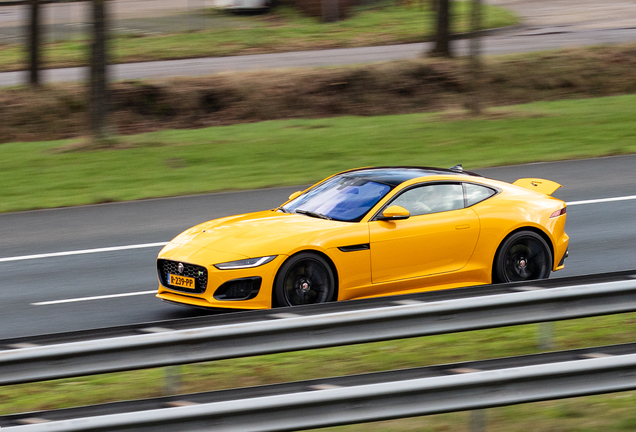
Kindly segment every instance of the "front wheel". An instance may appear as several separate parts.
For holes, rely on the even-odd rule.
[[[289,258],[280,269],[275,282],[275,293],[279,306],[291,306],[324,303],[333,300],[335,292],[335,278],[330,265],[325,259],[315,253],[300,253]]]
[[[539,235],[530,231],[520,231],[507,238],[502,244],[495,260],[495,269],[494,274],[496,281],[501,283],[512,282],[518,282],[548,278],[550,274],[552,265],[552,258],[550,250],[545,240]]]

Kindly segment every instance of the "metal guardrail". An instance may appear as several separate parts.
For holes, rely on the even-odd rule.
[[[542,290],[539,286],[517,285],[517,292],[441,301],[423,302],[412,299],[404,300],[404,304],[359,310],[351,310],[306,316],[295,316],[292,308],[275,310],[277,319],[273,319],[183,330],[167,330],[155,329],[157,333],[118,337],[0,351],[0,384],[12,384],[101,373],[258,355],[455,332],[635,311],[636,307],[636,279],[594,284],[582,284]]]
[[[366,385],[444,376],[469,372],[505,369],[516,367],[555,363],[592,358],[632,354],[636,354],[636,343],[568,350],[494,359],[470,361],[362,374],[313,379],[304,381],[297,381],[252,387],[245,387],[199,393],[183,394],[146,399],[108,403],[63,409],[33,412],[0,416],[0,427],[17,426],[37,422],[51,422],[116,414],[122,414],[180,406],[222,402],[295,393],[308,392],[324,389]]]
[[[532,285],[514,283],[490,285],[484,285],[382,297],[328,303],[317,305],[296,306],[292,308],[245,311],[219,311],[209,314],[205,312],[183,307],[178,308],[189,316],[193,311],[196,316],[84,330],[0,339],[0,351],[22,347],[48,345],[144,334],[160,329],[179,330],[187,330],[207,327],[246,323],[257,321],[277,320],[283,317],[321,315],[328,313],[368,310],[417,302],[424,302],[428,303],[449,300],[468,299],[493,295],[516,293],[528,289],[538,289],[547,290],[569,286],[636,280],[636,270],[533,281]]]
[[[257,321],[277,320],[284,316],[299,316],[322,315],[327,313],[368,310],[391,306],[397,306],[415,302],[424,302],[428,303],[449,300],[467,299],[494,295],[515,293],[525,290],[539,288],[543,290],[579,285],[636,280],[636,270],[595,274],[533,281],[532,286],[516,283],[475,286],[382,297],[326,303],[318,305],[296,306],[292,308],[245,311],[217,311],[211,314],[197,310],[183,307],[179,308],[187,314],[200,312],[196,316],[84,330],[0,339],[0,351],[29,346],[49,345],[125,336],[132,336],[149,333],[159,329],[180,330],[190,330],[199,328],[246,323]]]
[[[241,432],[290,431],[346,424],[492,407],[498,406],[636,389],[636,356],[634,344],[629,344],[625,354],[613,354],[614,347],[596,347],[581,355],[580,350],[475,362],[472,368],[449,366],[430,376],[430,370],[444,368],[439,366],[411,370],[390,372],[397,375],[405,372],[414,375],[400,380],[370,382],[343,387],[334,385],[277,394],[178,406],[166,408],[55,421],[38,424],[6,427],[2,430],[20,432],[73,432],[103,430],[126,432],[155,432],[190,431]],[[569,356],[577,359],[549,361],[558,356]]]

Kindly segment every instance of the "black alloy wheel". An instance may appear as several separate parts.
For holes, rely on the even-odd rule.
[[[305,252],[293,256],[286,261],[280,269],[275,281],[275,295],[280,306],[292,306],[322,303],[332,301],[335,293],[335,278],[330,265],[325,259],[314,253]]]
[[[539,235],[530,231],[520,231],[507,238],[502,244],[495,260],[495,270],[494,274],[496,281],[501,283],[512,282],[520,282],[539,279],[544,279],[549,277],[552,265],[552,258],[550,250],[545,240]]]

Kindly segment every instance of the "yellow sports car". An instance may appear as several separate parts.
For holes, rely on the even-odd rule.
[[[550,195],[561,185],[544,179],[521,179],[511,184],[486,178],[464,171],[459,165],[450,169],[415,167],[384,167],[356,169],[336,174],[303,191],[292,194],[287,202],[275,209],[212,220],[193,227],[174,238],[158,255],[157,265],[160,284],[157,296],[163,300],[200,307],[254,309],[310,304],[485,284],[547,278],[551,271],[561,269],[568,254],[568,237],[565,232],[566,204]]]

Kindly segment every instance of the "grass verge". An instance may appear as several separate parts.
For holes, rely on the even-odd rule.
[[[305,17],[295,10],[287,7],[276,8],[269,14],[250,16],[245,15],[213,14],[213,26],[206,30],[176,33],[168,28],[160,35],[129,34],[113,36],[111,40],[112,51],[109,55],[111,63],[121,63],[214,56],[226,56],[365,46],[429,41],[435,29],[434,13],[424,6],[415,6],[385,1],[377,8],[354,10],[351,18],[334,23],[324,24],[315,18]],[[42,53],[42,60],[45,68],[69,67],[87,65],[90,45],[89,40],[71,40],[45,44]],[[7,44],[0,46],[0,71],[26,70],[28,57],[23,45]],[[510,11],[494,6],[484,6],[483,29],[503,27],[519,23],[519,18]],[[454,33],[469,31],[470,1],[454,2]]]
[[[170,130],[123,137],[117,148],[102,150],[77,150],[78,140],[0,144],[0,160],[5,162],[0,174],[0,212],[77,205],[229,190],[258,188],[310,183],[338,171],[355,167],[379,165],[404,165],[451,166],[462,162],[467,169],[501,165],[632,153],[636,152],[636,129],[632,126],[636,95],[537,103],[491,109],[479,118],[471,118],[460,112],[448,112],[368,117],[341,117],[312,120],[273,121],[189,130]]]
[[[385,342],[236,359],[182,366],[182,389],[184,393],[248,386],[386,370],[535,353],[539,351],[537,347],[537,325],[526,325],[505,328],[390,341]],[[636,401],[636,392],[613,394],[521,405],[488,410],[488,431],[528,432],[605,431],[632,431],[636,418],[633,405]],[[0,414],[69,407],[110,401],[161,396],[164,370],[152,369],[140,371],[68,379],[39,383],[0,387]],[[554,324],[555,345],[557,349],[571,349],[615,343],[632,342],[636,313],[558,322]],[[462,431],[468,429],[465,412],[326,429],[332,431],[356,432],[361,431],[385,432],[392,431]]]

